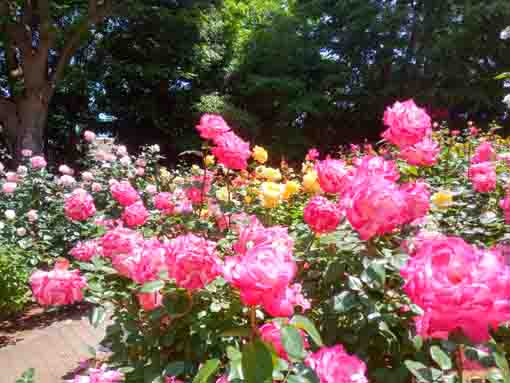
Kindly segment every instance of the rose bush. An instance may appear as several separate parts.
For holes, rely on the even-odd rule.
[[[95,306],[90,318],[95,325],[108,314],[112,321],[103,344],[113,350],[109,367],[97,365],[79,382],[113,378],[133,382],[281,382],[285,383],[378,382],[460,382],[462,371],[472,365],[490,366],[491,382],[509,382],[510,275],[508,238],[509,142],[470,123],[463,132],[453,132],[431,121],[425,110],[408,100],[391,106],[384,115],[386,142],[377,148],[367,145],[324,156],[311,149],[298,172],[285,163],[270,168],[271,153],[240,138],[221,116],[205,115],[196,128],[204,140],[201,166],[184,166],[156,172],[154,151],[135,159],[121,146],[109,153],[96,148],[89,167],[74,175],[77,184],[60,185],[45,169],[29,165],[34,157],[27,156],[27,176],[23,170],[3,182],[16,182],[16,189],[8,185],[2,208],[13,223],[2,239],[19,238],[16,228],[27,228],[32,247],[45,242],[32,233],[29,225],[44,219],[49,207],[71,234],[62,236],[61,248],[72,264],[59,262],[31,275],[34,297],[42,304],[63,304],[83,299]],[[14,202],[38,178],[37,186],[48,188],[48,205],[18,207]],[[88,134],[88,145],[94,151],[96,138]]]

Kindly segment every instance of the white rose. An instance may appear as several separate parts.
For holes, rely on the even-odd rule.
[[[14,220],[16,218],[16,214],[14,210],[6,210],[4,214],[6,218],[6,219],[10,220]]]

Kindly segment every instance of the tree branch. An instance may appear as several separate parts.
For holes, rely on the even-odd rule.
[[[58,82],[63,77],[64,71],[70,60],[79,47],[82,34],[88,31],[89,26],[102,23],[107,16],[112,12],[112,0],[105,0],[101,6],[98,6],[98,0],[89,0],[89,4],[88,15],[79,23],[73,26],[74,31],[69,39],[65,44],[59,57],[55,71],[52,73],[51,84],[51,92],[53,92]]]

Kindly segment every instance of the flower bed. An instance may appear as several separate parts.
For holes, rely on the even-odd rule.
[[[138,158],[131,157],[122,146],[110,153],[97,150],[92,132],[86,135],[92,154],[90,167],[77,181],[66,167],[57,183],[45,172],[42,161],[28,153],[29,165],[15,176],[6,174],[2,209],[12,222],[2,240],[13,241],[29,235],[29,247],[48,246],[43,233],[61,226],[52,255],[69,254],[69,258],[31,275],[30,282],[34,296],[43,305],[62,305],[85,300],[97,306],[90,318],[95,325],[104,318],[106,306],[112,306],[114,324],[109,327],[105,341],[114,353],[108,367],[99,366],[74,382],[211,382],[310,382],[331,383],[459,381],[466,371],[488,371],[492,383],[510,381],[507,359],[510,315],[510,271],[507,242],[510,219],[510,195],[508,191],[510,151],[508,142],[491,132],[480,133],[471,122],[463,132],[451,131],[435,123],[411,100],[388,107],[384,117],[386,143],[377,148],[368,145],[326,156],[310,149],[300,172],[283,163],[277,168],[266,166],[271,154],[242,140],[219,115],[204,115],[197,128],[203,139],[203,166],[156,171],[157,151],[150,147]],[[47,202],[33,207],[34,195]]]

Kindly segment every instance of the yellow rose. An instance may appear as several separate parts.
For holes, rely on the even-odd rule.
[[[281,180],[282,176],[280,170],[278,169],[263,166],[259,166],[255,169],[257,177],[266,179],[266,180],[274,182]]]
[[[229,197],[229,193],[227,187],[226,188],[225,186],[218,189],[215,194],[217,199],[225,202],[228,201]]]
[[[204,162],[206,166],[213,166],[215,163],[215,157],[212,155],[207,155],[205,158]]]
[[[254,160],[262,164],[264,164],[268,159],[268,155],[267,151],[263,148],[259,146],[255,146],[252,151],[252,156]]]
[[[451,192],[447,191],[439,191],[432,195],[431,200],[431,201],[436,208],[441,209],[447,209],[453,202],[453,196]]]
[[[183,184],[185,182],[184,178],[180,177],[175,177],[173,181],[174,181],[175,184]]]
[[[287,181],[284,186],[282,197],[285,200],[289,199],[291,196],[299,192],[300,188],[300,184],[296,181]]]
[[[282,191],[282,185],[272,182],[264,182],[261,186],[261,191],[262,203],[263,207],[268,208],[272,208],[276,207],[280,203]]]
[[[314,194],[320,192],[320,185],[318,181],[317,171],[311,170],[313,171],[309,171],[303,176],[303,180],[302,184],[305,191],[306,192]]]
[[[253,200],[253,199],[250,195],[246,195],[244,198],[245,203],[247,204],[251,204]]]

